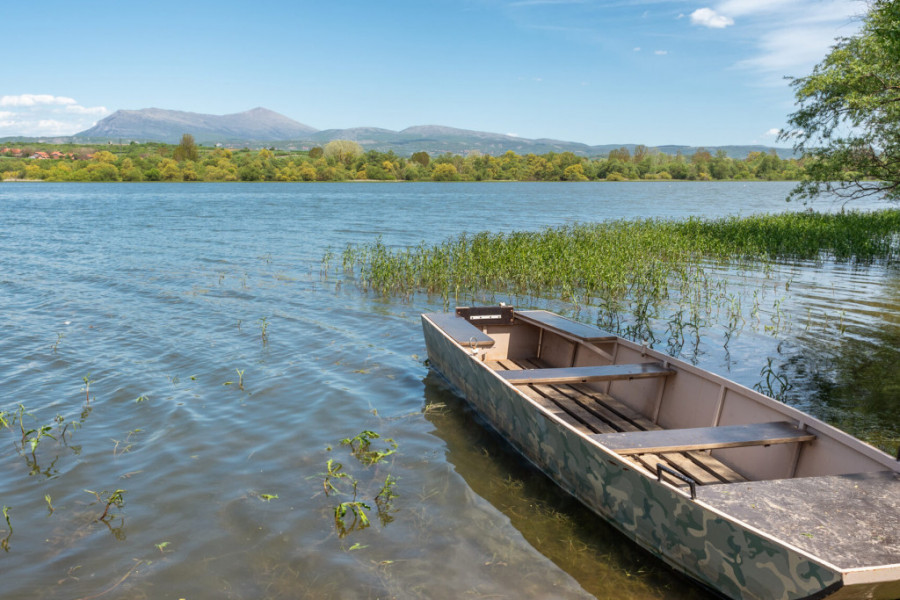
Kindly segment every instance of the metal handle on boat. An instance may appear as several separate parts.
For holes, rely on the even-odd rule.
[[[478,342],[477,338],[475,336],[471,336],[469,340],[470,348],[471,353],[473,356],[478,354],[478,345],[477,347]]]
[[[688,484],[690,488],[691,499],[696,499],[696,481],[693,479],[661,463],[657,463],[656,467],[657,471],[657,480],[662,483],[663,482],[662,475],[663,471]]]

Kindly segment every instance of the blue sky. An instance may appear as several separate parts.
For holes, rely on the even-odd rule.
[[[856,0],[486,0],[356,1],[323,2],[267,0],[248,2],[187,0],[121,1],[5,2],[1,15],[5,54],[0,71],[0,135],[68,135],[84,129],[116,110],[153,107],[224,115],[263,106],[319,129],[370,126],[398,130],[409,126],[429,124],[597,144],[642,143],[648,145],[774,144],[775,134],[795,107],[785,75],[803,76],[824,57],[835,38],[856,33],[865,4]]]

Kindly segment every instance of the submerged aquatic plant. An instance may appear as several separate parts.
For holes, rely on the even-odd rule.
[[[326,471],[319,475],[322,479],[323,490],[326,496],[350,495],[350,500],[343,500],[333,507],[334,524],[341,539],[353,531],[369,527],[371,523],[367,511],[371,511],[371,503],[364,500],[363,497],[372,497],[377,509],[380,523],[384,526],[392,521],[393,500],[398,496],[395,490],[397,479],[389,472],[375,494],[370,496],[371,491],[367,492],[373,482],[362,486],[358,478],[344,470],[344,465],[329,457],[326,466]],[[348,446],[352,455],[366,468],[378,465],[397,450],[398,444],[391,438],[383,438],[375,431],[365,430],[353,437],[341,439],[341,446]],[[388,447],[381,450],[371,448],[374,439],[380,439],[387,443]]]
[[[269,325],[267,317],[263,317],[258,320],[260,327],[260,334],[262,345],[265,347],[268,343],[268,327]]]
[[[90,373],[82,378],[85,384],[83,389],[86,395],[85,400],[86,398],[86,403],[90,403],[90,384],[94,382],[94,380],[90,379]]]
[[[379,434],[373,431],[365,430],[351,438],[346,438],[341,441],[341,445],[350,446],[352,454],[363,464],[367,466],[380,462],[395,452],[398,446],[396,442],[390,438],[384,438],[383,441],[388,444],[388,448],[381,450],[371,450],[371,440],[380,438]]]
[[[9,551],[9,541],[13,534],[13,530],[9,514],[11,507],[3,506],[2,509],[2,513],[6,522],[8,530],[6,537],[2,540],[0,540],[0,548],[7,552]]]
[[[103,512],[97,520],[105,522],[108,518],[114,517],[109,512],[110,508],[114,506],[119,509],[124,508],[125,502],[124,496],[127,490],[122,489],[117,489],[112,492],[106,491],[98,492],[85,489],[84,491],[94,495],[99,503],[106,503]]]

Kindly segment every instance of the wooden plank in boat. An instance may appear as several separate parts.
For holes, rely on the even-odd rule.
[[[532,323],[554,331],[570,335],[588,342],[607,341],[616,341],[617,336],[593,326],[577,322],[543,310],[530,310],[528,311],[516,311],[514,315],[524,321]]]
[[[569,385],[560,384],[552,386],[546,385],[521,386],[521,390],[538,402],[553,402],[555,406],[565,406],[573,413],[572,404],[576,403],[590,414],[581,413],[590,422],[590,429],[569,413],[564,413],[568,418],[578,422],[580,431],[604,433],[618,431],[658,430],[662,428],[607,394],[595,390],[583,384]],[[661,462],[677,469],[702,485],[746,481],[746,479],[713,457],[701,452],[688,452],[659,455],[649,453],[631,456],[650,471],[655,472],[657,463]],[[496,363],[500,368],[515,370],[544,367],[538,359],[503,360]]]
[[[717,459],[702,451],[692,451],[681,453],[670,453],[661,455],[671,464],[700,483],[707,483],[705,472],[711,473],[717,478],[718,482],[727,483],[747,481],[744,477]],[[602,406],[613,414],[619,415],[634,426],[621,428],[625,431],[633,431],[642,430],[657,431],[663,429],[636,411],[607,394],[594,390],[583,384],[569,386],[584,395],[590,397],[597,404]],[[658,462],[657,455],[650,454],[644,457],[648,463],[653,461],[652,471],[656,470],[654,461]],[[695,470],[699,467],[701,471]]]
[[[536,403],[544,408],[549,412],[577,430],[583,433],[595,433],[601,430],[589,428],[581,421],[558,405],[534,390],[526,387],[521,390]],[[498,361],[491,361],[486,364],[495,370],[502,369],[516,369],[520,368],[511,361],[502,360]]]
[[[522,388],[524,390],[536,389],[559,404],[566,402],[575,402],[589,412],[594,418],[591,424],[594,429],[601,433],[612,431],[638,431],[642,429],[661,429],[657,425],[620,405],[619,410],[630,414],[621,414],[606,405],[604,398],[615,404],[619,404],[612,397],[584,386],[561,385],[557,386],[535,385]],[[724,465],[713,457],[699,453],[671,453],[663,455],[645,453],[641,455],[632,457],[652,472],[656,472],[656,465],[661,462],[675,468],[702,485],[746,481],[743,477]],[[521,361],[518,365],[526,368],[536,363],[530,361]]]
[[[465,347],[470,347],[474,344],[477,347],[490,347],[494,345],[494,340],[478,328],[463,318],[451,313],[429,313],[424,315],[455,341]]]
[[[501,376],[514,385],[535,384],[550,384],[583,383],[591,381],[605,381],[654,377],[662,377],[675,372],[658,363],[637,363],[631,364],[558,368],[532,369],[500,372]]]
[[[622,455],[649,453],[662,453],[714,449],[811,441],[815,439],[815,434],[800,430],[785,421],[744,425],[662,430],[654,431],[613,433],[593,436],[600,443]]]

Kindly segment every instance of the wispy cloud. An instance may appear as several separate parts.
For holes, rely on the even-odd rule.
[[[806,73],[825,56],[837,37],[853,35],[860,25],[857,16],[865,11],[866,7],[864,0],[793,0],[789,2],[782,0],[724,0],[711,6],[695,10],[691,15],[691,24],[716,29],[731,27],[740,31],[741,36],[755,41],[756,50],[747,58],[738,62],[737,67],[750,69],[764,74],[766,83],[783,85],[783,76]]]
[[[69,105],[65,107],[66,112],[83,115],[104,115],[109,112],[106,107],[102,106],[92,107],[84,107],[76,104],[74,105]]]
[[[655,49],[654,54],[659,56],[663,56],[668,54],[668,51],[666,50],[656,50]]]
[[[55,136],[70,135],[91,127],[99,117],[107,115],[110,111],[104,106],[87,107],[80,104],[72,97],[46,94],[0,95],[0,106],[7,109],[0,112],[0,136]]]
[[[511,7],[525,7],[532,6],[555,5],[585,4],[587,0],[518,0],[507,4]]]
[[[7,107],[29,107],[41,105],[72,105],[77,104],[75,100],[71,98],[62,96],[56,96],[45,94],[22,94],[18,95],[8,95],[0,96],[0,106]]]
[[[734,20],[730,17],[720,14],[716,11],[707,7],[695,10],[690,16],[692,24],[706,27],[719,29],[734,25]]]

